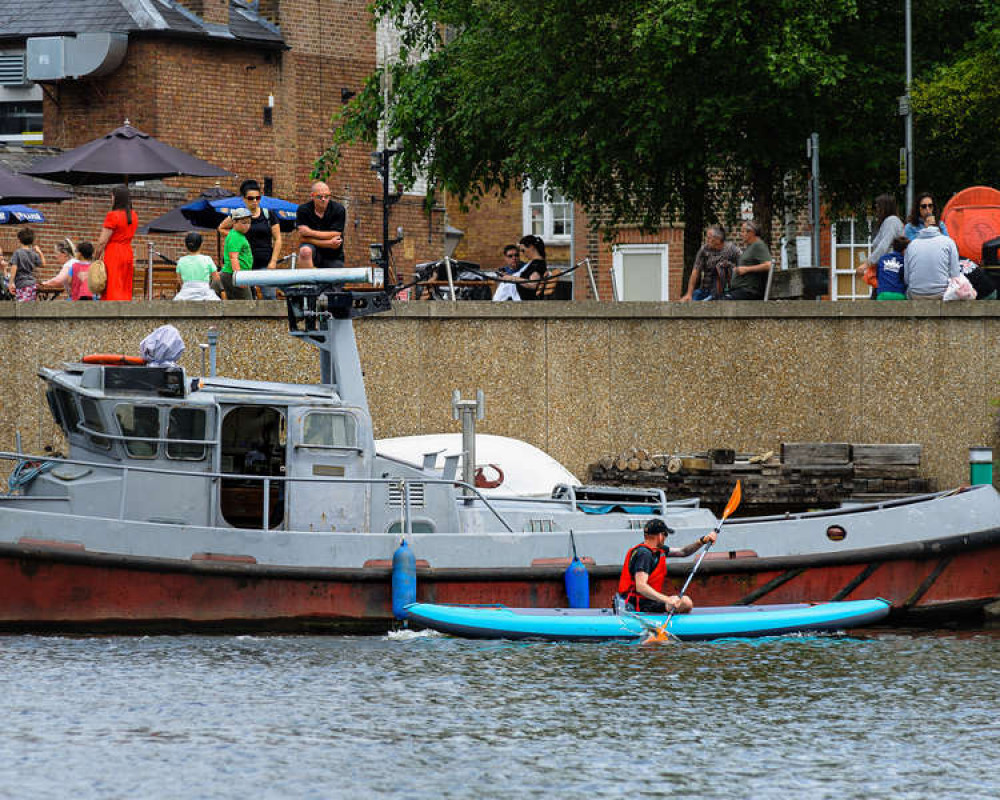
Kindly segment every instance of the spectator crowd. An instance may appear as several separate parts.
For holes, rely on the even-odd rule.
[[[871,288],[872,298],[882,301],[922,298],[996,298],[997,290],[988,274],[978,264],[961,258],[930,193],[921,193],[904,223],[892,195],[882,194],[874,202],[875,231],[868,256],[858,268],[858,274]],[[62,291],[71,301],[94,300],[129,301],[133,296],[135,262],[132,243],[139,224],[127,186],[114,187],[96,243],[63,239],[54,247],[63,264],[54,278],[40,279],[47,262],[30,226],[17,231],[18,246],[7,258],[0,249],[1,296],[21,302],[35,301],[41,289],[48,293]],[[218,225],[219,234],[225,237],[219,265],[202,250],[203,236],[193,232],[184,239],[186,253],[176,262],[177,290],[174,300],[272,299],[277,295],[273,287],[237,287],[234,276],[243,271],[277,268],[284,242],[278,220],[263,204],[262,189],[256,180],[245,180],[238,190],[245,206],[234,208]],[[764,300],[774,261],[757,222],[748,219],[739,226],[740,247],[728,240],[723,225],[711,225],[696,256],[681,302]],[[313,183],[309,200],[296,208],[297,266],[305,268],[343,268],[346,208],[334,199],[326,182]],[[549,274],[543,238],[530,234],[503,248],[504,262],[496,274],[495,301],[540,299]]]

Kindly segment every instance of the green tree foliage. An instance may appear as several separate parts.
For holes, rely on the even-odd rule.
[[[996,120],[1000,104],[1000,62],[997,51],[1000,40],[1000,2],[996,0],[977,2],[970,37],[954,50],[954,54],[929,68],[916,83],[914,91],[915,125],[919,152],[927,155],[917,161],[917,182],[944,199],[957,189],[972,185],[1000,185],[1000,149],[998,145]]]
[[[690,257],[700,240],[702,224],[724,213],[751,189],[757,215],[767,227],[790,174],[800,183],[807,169],[805,142],[811,131],[820,131],[825,191],[842,208],[894,185],[903,126],[896,113],[896,97],[903,93],[903,5],[873,0],[384,0],[374,0],[375,15],[389,15],[403,34],[402,59],[374,75],[337,122],[334,145],[317,167],[322,171],[334,165],[339,145],[361,139],[373,143],[380,121],[386,122],[390,140],[400,137],[404,146],[393,167],[404,182],[419,174],[468,203],[489,192],[523,188],[525,179],[553,184],[609,226],[624,222],[654,229],[665,220],[681,218],[687,223],[686,253]],[[971,0],[927,0],[917,20],[934,32],[922,45],[919,67],[933,70],[966,39],[979,6]]]

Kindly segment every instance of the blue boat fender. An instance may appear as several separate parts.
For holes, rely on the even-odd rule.
[[[406,606],[416,602],[416,557],[404,538],[395,551],[392,558],[392,608],[394,616],[401,620],[407,618]]]
[[[573,552],[573,558],[564,575],[569,608],[589,608],[589,574],[585,565],[578,557],[573,534],[570,530],[570,535]]]

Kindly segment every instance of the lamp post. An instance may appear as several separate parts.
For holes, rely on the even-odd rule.
[[[911,99],[912,77],[912,41],[911,0],[905,0],[904,4],[905,18],[905,60],[906,80],[904,100],[906,109],[901,108],[901,112],[905,114],[905,144],[906,154],[905,158],[906,180],[906,209],[912,209],[914,201],[913,117]]]
[[[390,191],[391,157],[401,151],[398,147],[388,147],[370,153],[370,168],[381,177],[383,189],[381,201],[382,207],[382,240],[380,244],[370,244],[371,261],[383,270],[383,286],[395,286],[397,282],[395,276],[391,274],[391,247],[402,240],[401,230],[397,237],[390,239],[389,232],[390,208],[400,199],[401,195]],[[377,202],[377,198],[373,197],[372,202]]]

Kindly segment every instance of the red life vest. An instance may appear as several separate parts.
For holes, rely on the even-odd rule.
[[[648,577],[648,585],[657,592],[663,593],[667,575],[667,561],[665,553],[661,550],[655,549],[641,543],[636,545],[627,552],[620,578],[618,588],[619,595],[634,608],[638,610],[640,596],[637,592],[634,577],[630,571],[630,566],[633,555],[638,548],[646,548],[655,554],[658,558],[656,565]]]

